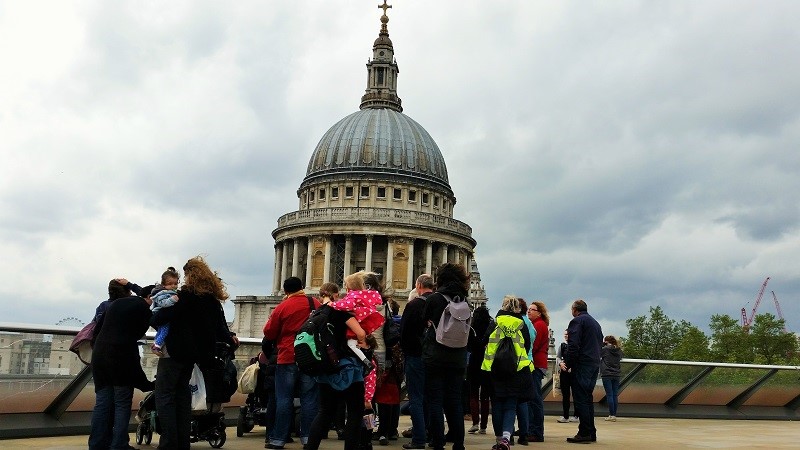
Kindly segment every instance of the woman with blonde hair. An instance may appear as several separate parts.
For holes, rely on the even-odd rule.
[[[532,399],[532,389],[531,362],[528,355],[531,345],[531,336],[522,317],[523,312],[518,297],[511,295],[506,295],[496,317],[496,324],[490,331],[484,358],[481,369],[490,373],[490,377],[493,386],[491,399],[492,419],[496,441],[493,450],[508,450],[512,438],[518,404],[527,402]]]
[[[230,398],[214,373],[205,371],[213,366],[217,342],[225,342],[234,350],[238,345],[238,340],[228,328],[221,302],[229,298],[223,283],[216,272],[212,271],[203,258],[199,256],[189,259],[183,267],[184,283],[178,292],[179,301],[171,307],[162,309],[155,313],[151,320],[152,327],[170,323],[170,331],[166,338],[166,345],[169,354],[169,358],[159,358],[155,388],[155,398],[161,432],[159,448],[190,448],[191,399],[189,381],[195,363],[203,370],[206,377],[207,403],[226,403]]]

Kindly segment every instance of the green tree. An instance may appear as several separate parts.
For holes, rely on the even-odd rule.
[[[794,335],[783,331],[784,325],[784,320],[768,313],[756,315],[750,330],[750,340],[755,358],[755,363],[772,364],[784,364],[789,362],[798,350],[798,341]]]
[[[673,351],[677,343],[677,324],[664,313],[660,306],[649,307],[649,317],[641,316],[626,320],[626,325],[628,329],[628,335],[625,340],[624,352],[627,357],[631,358],[654,359],[671,359]]]
[[[711,317],[711,321],[709,326],[711,330],[711,356],[713,360],[718,362],[749,363],[753,363],[753,353],[749,334],[743,328],[739,321],[728,315],[720,315],[718,314]]]
[[[677,344],[673,351],[671,359],[677,360],[694,361],[706,361],[710,358],[709,343],[709,339],[704,332],[697,327],[686,321],[682,320],[677,327]]]

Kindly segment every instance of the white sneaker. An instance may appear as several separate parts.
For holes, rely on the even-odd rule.
[[[579,418],[576,416],[572,416],[569,420],[569,422],[571,422],[575,423],[579,422]]]
[[[479,430],[479,434],[486,434],[486,428],[482,428]]]
[[[604,421],[615,421],[615,417],[613,416],[609,416],[605,418],[604,417]]]
[[[467,432],[471,434],[474,434],[479,431],[479,426],[477,425],[473,425]]]
[[[617,421],[617,417],[615,416],[609,416],[611,417],[611,421],[615,422]]]
[[[559,417],[557,420],[558,423],[567,423],[571,421],[568,418],[564,417]]]

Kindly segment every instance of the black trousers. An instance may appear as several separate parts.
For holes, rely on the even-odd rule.
[[[361,424],[364,410],[364,382],[355,382],[343,391],[337,391],[328,384],[324,383],[319,384],[320,403],[318,412],[312,423],[306,449],[311,450],[318,450],[322,437],[327,434],[331,421],[335,418],[340,402],[345,402],[347,414],[344,430],[344,450],[357,450],[359,446]]]
[[[560,371],[560,385],[562,396],[562,401],[563,417],[569,419],[570,417],[569,413],[571,400],[570,401],[571,391],[571,377],[569,372],[565,371]]]

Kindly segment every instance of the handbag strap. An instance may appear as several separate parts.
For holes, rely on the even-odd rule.
[[[313,297],[309,295],[306,296],[309,303],[310,311],[312,312],[316,309],[313,301]]]

